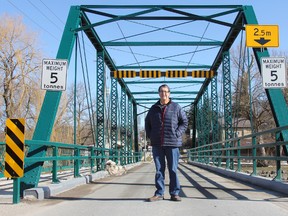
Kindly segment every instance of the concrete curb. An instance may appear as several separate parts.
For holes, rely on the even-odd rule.
[[[110,174],[106,171],[99,171],[99,172],[83,176],[77,178],[73,178],[68,180],[63,181],[59,183],[51,184],[46,186],[42,186],[25,190],[24,193],[24,199],[36,199],[41,200],[51,198],[49,197],[54,196],[65,191],[70,190],[76,187],[81,185],[88,184],[92,181],[110,176]],[[133,168],[142,164],[143,163],[140,162],[123,166],[126,169],[124,170],[128,170]]]
[[[288,195],[288,184],[284,182],[281,182],[268,179],[261,176],[252,176],[249,174],[237,172],[232,170],[228,170],[223,168],[220,168],[205,164],[203,164],[196,162],[189,161],[188,163],[195,166],[211,171],[215,173],[218,173],[228,177],[255,185],[259,186],[263,188],[278,192],[282,194]]]

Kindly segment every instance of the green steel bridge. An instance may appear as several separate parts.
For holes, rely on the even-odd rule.
[[[256,61],[258,72],[261,76],[261,58],[270,56],[265,41],[256,47],[247,47],[245,43],[245,26],[259,24],[252,6],[235,5],[82,5],[71,7],[56,58],[60,60],[69,60],[68,78],[74,77],[75,87],[77,83],[77,70],[87,72],[86,87],[91,89],[91,82],[95,89],[95,106],[91,107],[93,145],[77,145],[76,138],[74,143],[50,142],[52,132],[63,91],[48,90],[47,89],[32,140],[25,140],[26,151],[23,177],[15,179],[15,202],[19,202],[19,198],[26,189],[37,187],[41,174],[48,169],[53,173],[52,182],[58,183],[57,171],[65,168],[61,161],[69,161],[75,177],[79,176],[79,170],[84,165],[91,168],[91,172],[97,172],[105,169],[105,163],[110,159],[124,165],[140,162],[144,155],[139,142],[139,130],[144,126],[141,122],[150,106],[158,100],[158,86],[165,83],[170,86],[172,99],[182,105],[184,109],[191,112],[190,128],[192,132],[191,142],[188,147],[188,160],[230,170],[240,171],[244,160],[250,160],[253,168],[252,174],[257,175],[257,160],[268,160],[275,161],[276,180],[281,181],[281,162],[287,161],[288,121],[288,109],[282,90],[278,88],[264,89],[275,121],[276,128],[262,132],[252,130],[252,135],[235,136],[233,112],[232,100],[233,94],[233,79],[241,70],[250,75],[252,60]],[[275,140],[260,146],[275,148],[275,155],[263,157],[258,154],[257,139],[264,134],[274,134]],[[239,70],[232,69],[231,51],[235,51],[238,47],[238,56]],[[0,144],[1,156],[1,176],[3,178],[5,143]],[[251,150],[251,155],[241,155],[245,148]],[[249,145],[241,146],[241,140],[251,140]],[[220,125],[224,130],[224,135],[220,140]],[[270,36],[272,32],[266,31],[262,38]],[[69,150],[70,155],[63,155],[64,149]],[[92,102],[89,92],[86,97]],[[253,122],[251,117],[251,128]],[[221,125],[219,119],[223,120]]]

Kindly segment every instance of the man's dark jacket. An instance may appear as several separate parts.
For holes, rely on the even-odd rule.
[[[185,131],[188,125],[188,121],[187,117],[185,113],[180,106],[180,105],[176,103],[171,100],[166,106],[161,105],[160,100],[152,106],[149,111],[145,119],[145,128],[147,137],[149,138],[152,146],[165,146],[182,147],[182,135]]]

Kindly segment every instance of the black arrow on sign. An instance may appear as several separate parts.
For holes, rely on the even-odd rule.
[[[262,37],[263,38],[261,38],[257,40],[253,40],[263,46],[264,45],[270,41],[272,40],[268,39],[270,40],[266,40],[266,39]]]

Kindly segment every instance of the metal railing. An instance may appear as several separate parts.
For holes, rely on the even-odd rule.
[[[114,161],[116,164],[125,165],[137,162],[141,160],[142,156],[142,152],[128,152],[123,150],[104,148],[99,148],[92,146],[88,146],[45,141],[33,140],[25,140],[25,152],[27,152],[28,148],[33,145],[45,146],[47,149],[46,155],[43,157],[24,157],[24,164],[27,162],[44,162],[42,171],[43,173],[50,172],[52,173],[52,182],[58,182],[57,173],[58,171],[69,170],[74,169],[74,176],[76,177],[80,175],[80,168],[85,167],[89,167],[92,173],[105,169],[106,162],[110,160]],[[0,177],[4,177],[5,143],[0,141],[0,150],[3,154],[0,157]]]
[[[282,174],[282,164],[287,164],[288,156],[283,152],[283,147],[287,145],[288,141],[281,141],[280,139],[282,131],[288,131],[288,126],[284,126],[244,136],[209,144],[204,145],[188,150],[188,160],[212,165],[218,167],[226,167],[226,169],[234,170],[238,172],[242,172],[243,165],[246,167],[251,166],[251,175],[260,175],[261,173],[256,171],[263,169],[263,166],[256,166],[265,160],[274,170],[274,180],[283,181]],[[263,148],[271,153],[268,155],[263,155]]]

